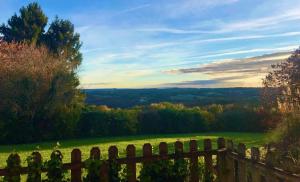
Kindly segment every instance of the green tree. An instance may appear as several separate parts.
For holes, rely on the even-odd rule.
[[[44,46],[38,47],[24,43],[8,43],[0,40],[0,122],[0,142],[16,143],[37,141],[38,140],[70,137],[74,135],[75,127],[80,116],[80,111],[83,106],[84,100],[79,90],[75,87],[73,71],[70,68],[70,63],[62,56],[53,56]]]
[[[48,20],[38,3],[32,3],[21,8],[18,15],[16,14],[11,17],[6,24],[0,25],[0,42],[2,54],[0,56],[0,69],[3,70],[0,74],[0,98],[1,96],[0,107],[0,130],[2,130],[2,140],[14,137],[14,143],[33,141],[40,139],[60,138],[73,135],[84,101],[83,96],[77,88],[79,82],[77,71],[82,59],[80,51],[81,44],[79,34],[75,33],[74,26],[70,21],[57,18],[50,24],[48,30],[45,30]],[[29,134],[25,137],[13,134],[17,133],[21,133],[26,130]],[[13,56],[14,61],[10,60]],[[7,109],[2,107],[7,106]]]
[[[10,42],[13,41],[22,41],[24,40],[34,44],[39,43],[41,40],[44,32],[45,27],[47,24],[48,19],[44,13],[43,12],[40,6],[36,3],[32,3],[27,6],[20,9],[20,14],[19,16],[16,14],[11,17],[8,21],[7,25],[4,24],[0,26],[0,32],[3,36],[3,40]]]
[[[14,41],[19,42],[24,41],[36,45],[44,45],[53,53],[58,56],[63,55],[68,61],[72,63],[73,71],[81,64],[82,59],[82,55],[80,52],[81,43],[80,40],[80,35],[74,31],[74,25],[70,21],[57,18],[49,25],[49,28],[46,32],[45,30],[48,20],[47,16],[45,15],[40,6],[36,3],[30,3],[29,5],[20,9],[20,15],[15,14],[8,20],[7,25],[3,24],[0,27],[0,34],[2,34],[2,39],[5,41],[10,42]]]
[[[66,20],[58,19],[58,17],[56,17],[54,21],[51,23],[49,28],[46,34],[45,35],[44,42],[50,50],[56,54],[60,55],[61,54],[65,55],[69,62],[73,63],[74,68],[78,68],[76,67],[80,65],[82,59],[82,55],[79,51],[79,50],[81,46],[80,38],[79,34],[74,32],[74,26],[70,21]]]

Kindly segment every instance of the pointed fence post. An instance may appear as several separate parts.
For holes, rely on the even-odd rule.
[[[83,181],[81,179],[81,151],[78,149],[73,149],[71,153],[71,182],[79,182]]]
[[[191,140],[190,143],[190,168],[191,176],[190,181],[193,182],[197,182],[199,181],[198,168],[198,148],[197,141],[195,140]]]
[[[127,178],[128,182],[136,182],[136,161],[135,163],[136,150],[134,145],[128,145],[126,150],[127,152]]]

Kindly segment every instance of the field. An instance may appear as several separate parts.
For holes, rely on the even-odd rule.
[[[82,152],[83,157],[81,158],[84,160],[88,158],[90,149],[95,146],[100,147],[102,156],[107,157],[107,151],[109,146],[115,145],[118,147],[120,156],[124,156],[126,147],[129,144],[134,144],[136,147],[136,151],[137,155],[141,155],[142,151],[142,145],[145,143],[151,143],[154,149],[154,153],[158,153],[158,144],[163,141],[168,143],[169,147],[169,151],[173,151],[173,143],[178,140],[183,141],[184,143],[184,149],[187,150],[188,148],[188,141],[191,139],[195,139],[199,141],[198,143],[199,149],[203,149],[203,139],[208,138],[213,139],[213,147],[216,147],[216,139],[219,137],[223,137],[227,139],[232,139],[236,143],[241,142],[245,143],[247,147],[256,146],[260,146],[264,144],[266,140],[266,135],[261,133],[235,133],[231,132],[223,133],[209,133],[187,134],[159,135],[151,135],[119,137],[96,138],[82,139],[67,140],[56,142],[50,142],[30,144],[0,146],[0,167],[4,167],[6,163],[7,156],[12,152],[17,152],[21,157],[23,166],[26,164],[25,159],[32,151],[37,150],[42,154],[44,160],[49,159],[50,154],[54,147],[59,143],[59,150],[63,153],[64,157],[64,162],[70,162],[70,153],[73,148],[79,148]]]

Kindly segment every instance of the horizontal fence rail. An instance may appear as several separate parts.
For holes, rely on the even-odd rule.
[[[137,164],[141,163],[141,164],[145,165],[152,162],[162,160],[169,160],[188,159],[190,172],[188,181],[195,182],[200,181],[198,168],[199,157],[203,158],[205,169],[205,175],[212,174],[216,175],[216,181],[223,182],[300,182],[300,176],[277,168],[271,165],[265,163],[260,160],[260,153],[258,148],[254,147],[251,148],[251,155],[248,159],[246,156],[246,146],[240,143],[235,149],[233,143],[230,139],[226,142],[224,138],[217,138],[217,149],[212,149],[212,143],[210,139],[205,139],[203,142],[203,149],[199,150],[198,143],[195,139],[189,142],[189,151],[185,152],[183,149],[183,142],[177,141],[174,144],[174,153],[169,153],[167,142],[161,142],[159,145],[159,154],[153,154],[153,149],[151,144],[147,143],[143,145],[142,156],[136,156],[136,147],[133,145],[128,145],[126,149],[126,157],[119,158],[118,149],[115,145],[108,148],[108,159],[103,159],[104,163],[99,170],[101,181],[109,181],[110,165],[114,162],[119,165],[126,165],[127,171],[126,177],[128,182],[133,182],[137,181]],[[78,149],[73,149],[71,153],[71,163],[63,163],[63,169],[70,171],[71,173],[70,177],[72,182],[82,182],[83,178],[83,170],[87,168],[84,161],[82,159],[81,151]],[[6,176],[9,182],[14,177],[19,176],[22,174],[27,174],[31,171],[29,167],[19,167],[19,169],[14,170],[10,170],[6,168],[0,170],[0,176]],[[101,150],[97,147],[93,147],[90,151],[90,158],[97,160],[101,160]],[[42,162],[42,156],[37,152],[33,152],[34,162]],[[41,172],[45,173],[49,170],[46,168],[41,168]],[[19,156],[15,154],[16,160],[20,160]],[[41,181],[41,175],[39,175],[37,181]]]

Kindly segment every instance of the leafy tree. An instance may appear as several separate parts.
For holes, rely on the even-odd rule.
[[[73,24],[69,21],[56,18],[49,26],[47,32],[45,29],[48,19],[40,7],[37,3],[30,3],[29,5],[20,9],[20,15],[16,14],[9,19],[7,23],[0,26],[0,42],[1,46],[0,51],[0,100],[0,128],[2,136],[0,138],[3,140],[10,138],[10,142],[16,143],[55,138],[61,138],[69,136],[73,136],[84,100],[82,95],[77,88],[79,81],[76,71],[81,62],[82,58],[80,51],[81,44],[79,34],[75,33]],[[19,135],[25,131],[29,133],[25,137]]]
[[[2,40],[9,42],[16,41],[18,42],[25,41],[31,44],[38,45],[45,45],[50,51],[58,56],[62,55],[70,62],[72,62],[72,68],[75,70],[80,64],[82,60],[82,56],[80,52],[81,43],[79,34],[74,32],[74,26],[71,22],[67,20],[63,20],[56,17],[54,21],[49,25],[49,29],[45,33],[45,28],[47,24],[48,19],[42,10],[40,6],[36,3],[30,3],[29,5],[20,9],[20,14],[19,16],[16,14],[9,19],[7,25],[4,24],[0,26],[0,34],[2,34]]]
[[[49,28],[45,36],[44,42],[51,51],[58,55],[63,54],[67,58],[69,62],[72,62],[75,68],[80,65],[82,59],[82,55],[79,51],[79,50],[81,46],[80,38],[79,34],[74,32],[74,26],[71,22],[67,20],[63,20],[59,19],[56,17],[54,21],[51,23]]]
[[[26,7],[22,7],[20,10],[20,14],[19,16],[16,14],[11,17],[8,21],[8,25],[4,24],[0,26],[0,32],[3,36],[4,40],[9,42],[14,41],[21,41],[25,40],[31,43],[35,44],[40,42],[44,32],[44,29],[47,24],[48,19],[44,13],[43,12],[40,6],[36,3],[31,3]]]
[[[263,94],[262,98],[266,107],[273,108],[277,109],[284,113],[291,112],[300,112],[300,49],[298,49],[285,61],[281,63],[272,66],[273,70],[269,73],[263,81],[264,87]]]
[[[0,42],[0,122],[0,138],[2,142],[9,142],[14,143],[27,142],[45,139],[50,139],[68,137],[72,136],[76,125],[80,115],[80,111],[83,106],[83,97],[78,89],[74,85],[74,77],[73,72],[70,68],[70,63],[62,56],[54,56],[44,47],[35,48],[37,47],[23,43],[14,43]]]
[[[278,124],[277,128],[273,131],[271,136],[275,139],[272,151],[274,154],[274,161],[275,165],[278,165],[284,169],[297,173],[299,173],[300,155],[300,133],[299,135],[300,123],[299,121],[300,117],[300,54],[300,49],[297,49],[287,60],[281,63],[272,66],[273,70],[267,75],[263,82],[264,86],[263,95],[262,99],[266,108],[276,110],[282,113],[282,121]]]

